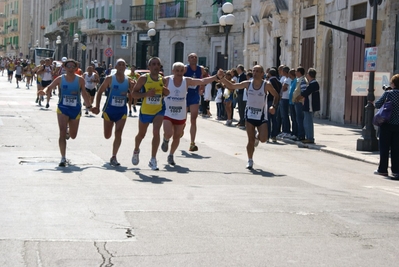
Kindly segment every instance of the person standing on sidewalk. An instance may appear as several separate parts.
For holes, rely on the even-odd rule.
[[[197,121],[199,109],[200,97],[199,86],[190,86],[187,95],[187,107],[190,113],[190,120],[191,124],[190,129],[190,144],[189,151],[193,152],[198,151],[198,147],[195,145],[195,141],[197,129]],[[184,75],[184,76],[194,78],[201,78],[205,75],[205,71],[203,67],[202,67],[197,64],[198,60],[198,56],[194,53],[189,53],[188,60],[189,64],[186,65],[186,69]]]
[[[67,70],[66,74],[58,77],[51,83],[43,89],[38,91],[40,95],[46,95],[58,86],[59,90],[59,98],[57,110],[57,115],[59,130],[59,147],[61,155],[61,162],[59,163],[59,167],[65,167],[68,163],[66,159],[66,141],[70,136],[73,140],[76,138],[79,126],[82,105],[81,102],[81,96],[82,96],[87,107],[91,109],[89,97],[85,89],[85,82],[82,77],[75,74],[75,71],[78,65],[76,61],[72,59],[68,59],[65,63]],[[67,130],[69,125],[69,131]]]
[[[281,96],[279,107],[278,111],[279,111],[281,119],[282,128],[282,132],[279,137],[284,138],[291,138],[291,126],[289,116],[289,91],[291,83],[291,79],[289,76],[289,71],[290,71],[289,67],[285,66],[284,65],[281,71],[282,88],[280,96]]]
[[[150,72],[140,76],[132,92],[132,97],[137,98],[143,98],[143,101],[140,110],[138,126],[138,132],[135,138],[135,145],[132,158],[132,164],[138,166],[139,162],[140,145],[146,134],[149,124],[153,123],[153,132],[151,158],[148,165],[153,170],[159,170],[157,164],[156,156],[160,141],[160,130],[163,120],[165,111],[165,107],[163,97],[169,95],[169,90],[165,86],[165,80],[160,73],[161,65],[161,60],[157,57],[149,58],[148,65]],[[144,85],[145,92],[139,92]]]
[[[388,171],[389,153],[391,156],[391,168],[393,179],[399,180],[399,74],[395,74],[391,79],[390,90],[386,90],[383,94],[375,103],[375,108],[381,108],[387,99],[392,102],[392,113],[389,122],[385,123],[380,126],[379,141],[380,159],[378,169],[373,173],[375,174],[384,176],[388,176]]]
[[[263,80],[264,74],[264,68],[259,65],[253,67],[253,81],[246,81],[236,84],[232,83],[224,77],[221,81],[233,89],[243,89],[247,88],[248,96],[247,104],[245,110],[246,128],[248,139],[247,147],[248,162],[246,166],[247,169],[252,169],[254,164],[253,160],[253,156],[255,148],[259,143],[260,140],[263,143],[267,141],[268,137],[268,126],[267,128],[268,113],[273,114],[276,112],[277,103],[279,102],[279,95],[270,82]],[[273,103],[269,106],[267,104],[267,96],[268,92],[274,96]],[[267,107],[269,107],[267,111]]]
[[[110,165],[115,167],[120,165],[116,157],[122,141],[122,133],[126,122],[127,114],[127,102],[128,96],[132,87],[131,79],[127,77],[124,73],[126,66],[125,60],[120,58],[116,62],[115,67],[117,71],[114,75],[108,76],[106,78],[98,90],[96,97],[96,103],[92,110],[93,114],[98,114],[101,100],[103,94],[107,88],[110,88],[108,93],[106,102],[103,109],[104,135],[105,139],[109,139],[112,135],[113,126],[115,125],[115,136],[113,144],[112,155],[110,159]],[[88,70],[89,73],[89,68],[93,68],[89,65]],[[93,76],[98,74],[92,73]],[[95,89],[93,89],[94,93]]]
[[[313,68],[309,68],[306,77],[308,81],[308,85],[305,90],[301,92],[301,97],[304,98],[303,105],[304,122],[304,126],[306,139],[301,141],[304,143],[313,144],[315,140],[314,137],[314,128],[313,117],[315,112],[320,110],[320,99],[319,84],[316,80],[316,70]]]
[[[279,133],[279,127],[280,129],[277,119],[277,114],[273,113],[270,113],[270,115],[267,121],[268,131],[268,139],[271,139],[273,143],[277,143],[277,136]],[[270,68],[268,72],[268,80],[270,83],[280,96],[280,91],[281,93],[282,86],[281,82],[277,79],[277,70],[274,68]],[[275,98],[273,94],[268,94],[267,97],[267,102],[268,106],[270,106],[274,103],[274,98]],[[275,108],[276,113],[278,110],[278,106],[277,102]]]
[[[302,67],[297,67],[296,72],[297,84],[292,97],[294,103],[298,130],[298,136],[297,136],[299,141],[305,140],[304,118],[303,107],[303,97],[301,97],[301,92],[305,90],[307,86],[308,82],[305,76],[305,69]]]

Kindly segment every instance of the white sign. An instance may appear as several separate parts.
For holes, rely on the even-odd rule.
[[[128,47],[128,39],[127,34],[121,34],[121,48],[123,49],[127,49]]]
[[[376,64],[377,60],[378,48],[376,47],[368,47],[370,48],[365,48],[364,63],[364,71],[370,72],[371,71],[376,71]]]
[[[140,33],[139,36],[139,41],[151,41],[151,38],[146,34],[148,33]]]
[[[369,82],[369,77],[370,73],[368,72],[353,72],[352,77],[351,96],[367,96],[368,92]],[[389,87],[390,82],[390,78],[391,74],[388,72],[375,72],[374,89],[374,95],[377,96],[381,96],[384,92],[382,88],[383,85],[388,85]]]

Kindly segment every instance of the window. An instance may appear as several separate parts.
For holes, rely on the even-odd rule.
[[[112,19],[112,6],[109,6],[109,10],[108,19]]]
[[[103,5],[101,8],[101,16],[99,17],[104,18],[105,12],[105,8]]]
[[[351,15],[352,21],[362,19],[367,17],[367,2],[366,2],[364,3],[363,3],[352,6],[351,11]]]
[[[304,30],[308,30],[315,29],[315,16],[312,16],[304,18]]]
[[[181,42],[177,42],[175,45],[175,58],[174,62],[184,62],[184,54],[183,56],[184,50],[184,44]]]

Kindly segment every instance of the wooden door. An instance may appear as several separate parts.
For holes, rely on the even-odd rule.
[[[364,56],[365,48],[364,39],[352,35],[348,35],[347,48],[346,76],[345,100],[344,123],[346,124],[357,125],[363,127],[364,125],[364,108],[366,104],[366,96],[351,96],[352,74],[353,72],[364,71]],[[364,28],[352,30],[353,31],[364,34]]]

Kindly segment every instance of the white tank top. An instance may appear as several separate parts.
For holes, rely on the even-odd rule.
[[[267,95],[264,90],[265,86],[265,81],[263,81],[261,87],[257,89],[256,90],[253,86],[253,81],[252,81],[247,91],[248,95],[248,98],[246,108],[246,114],[248,119],[259,120],[261,120],[263,114],[265,114],[265,118],[267,118],[267,112],[264,111],[267,110]]]
[[[187,84],[184,76],[180,86],[176,87],[174,84],[174,77],[172,74],[169,79],[168,88],[170,92],[168,96],[164,98],[165,106],[166,108],[164,117],[166,116],[175,120],[184,120],[186,117],[186,102],[187,88]]]
[[[88,72],[85,72],[84,75],[85,83],[85,87],[88,89],[94,89],[95,87],[95,83],[93,83],[94,75],[94,74],[93,72],[91,76],[89,76]]]
[[[52,70],[51,66],[45,66],[44,69],[44,73],[42,75],[42,80],[45,81],[51,81],[53,77],[52,74]]]

